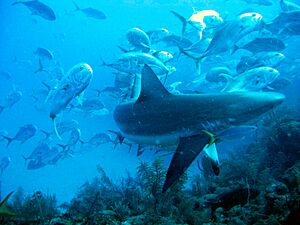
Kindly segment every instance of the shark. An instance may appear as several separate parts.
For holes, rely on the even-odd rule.
[[[201,151],[211,142],[211,137],[208,133],[213,133],[228,129],[232,127],[247,124],[257,120],[261,115],[269,111],[283,102],[285,95],[274,92],[227,92],[204,94],[172,94],[165,88],[151,68],[147,65],[144,65],[141,76],[140,93],[135,99],[117,105],[113,113],[113,117],[123,137],[135,143],[144,145],[171,146],[177,146],[176,150],[171,160],[163,187],[163,193],[176,183],[179,178],[188,168]]]

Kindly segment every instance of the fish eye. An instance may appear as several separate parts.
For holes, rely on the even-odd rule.
[[[252,17],[255,17],[257,15],[254,13],[253,12]]]
[[[79,69],[82,70],[83,68],[83,66],[80,66]]]

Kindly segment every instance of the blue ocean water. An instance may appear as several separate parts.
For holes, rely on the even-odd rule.
[[[54,1],[46,0],[41,1],[55,11],[56,20],[52,21],[47,20],[37,15],[32,15],[27,7],[21,4],[11,5],[15,1],[3,0],[0,4],[1,25],[0,42],[0,71],[10,73],[11,79],[0,78],[0,105],[4,104],[6,96],[13,91],[18,90],[22,92],[21,100],[11,107],[3,110],[0,116],[0,130],[6,130],[8,137],[13,137],[18,131],[20,127],[26,124],[34,124],[38,129],[35,135],[23,144],[15,140],[6,148],[7,140],[0,141],[0,158],[9,157],[11,161],[1,176],[1,198],[19,187],[23,188],[26,193],[32,193],[38,190],[55,194],[59,202],[70,201],[84,182],[92,179],[98,174],[97,169],[98,164],[105,170],[108,176],[117,181],[126,176],[128,171],[134,175],[141,160],[152,162],[157,155],[153,152],[147,151],[139,157],[136,156],[137,146],[133,145],[131,151],[127,145],[118,145],[115,149],[112,143],[103,144],[91,149],[85,149],[78,143],[76,152],[53,164],[46,165],[41,168],[32,170],[27,169],[28,161],[24,160],[45,137],[41,130],[53,132],[53,124],[47,109],[37,104],[32,96],[40,97],[44,100],[39,100],[39,104],[43,105],[46,98],[37,92],[43,88],[42,82],[47,83],[52,89],[54,85],[48,72],[35,72],[39,67],[39,56],[33,52],[39,47],[46,48],[52,52],[54,58],[50,60],[42,59],[42,63],[45,69],[59,68],[65,73],[75,65],[82,62],[89,64],[93,70],[93,78],[83,95],[88,96],[97,96],[97,90],[101,90],[108,86],[114,86],[115,72],[113,68],[103,66],[102,61],[109,63],[114,62],[122,53],[118,46],[130,47],[125,34],[130,28],[137,27],[145,31],[161,28],[165,28],[174,34],[181,36],[182,23],[169,10],[175,11],[188,18],[192,15],[193,9],[197,10],[212,9],[220,13],[225,21],[233,19],[243,10],[260,13],[268,24],[281,13],[281,9],[277,0],[271,0],[272,6],[253,4],[249,1],[230,0],[226,1],[218,0],[185,1],[125,0],[109,0],[105,1],[87,0],[76,0],[76,4],[81,8],[91,7],[100,10],[106,15],[106,19],[101,20],[86,16],[83,12],[76,11],[73,2],[69,0]],[[280,37],[287,47],[281,52],[286,56],[287,64],[280,69],[280,78],[284,78],[292,67],[296,68],[286,77],[290,83],[286,86],[275,91],[282,93],[286,96],[283,106],[298,112],[300,107],[299,76],[300,43],[297,34]],[[58,121],[76,120],[81,132],[81,140],[88,140],[97,133],[105,133],[109,130],[120,130],[111,116],[119,100],[102,93],[99,97],[109,111],[107,115],[94,116],[74,110],[64,110],[60,114]],[[179,50],[173,47],[171,51],[175,59],[169,63],[176,68],[176,72],[167,79],[166,86],[178,81],[187,83],[195,79],[197,75],[194,60],[184,55],[178,56]],[[218,147],[220,160],[226,159],[229,153],[237,155],[242,147],[256,142],[256,134],[248,134],[245,138],[222,144]],[[244,55],[253,56],[240,50],[233,55],[225,53],[222,57],[222,62],[230,67]],[[68,139],[66,134],[61,141],[54,134],[52,144],[66,144]],[[195,161],[188,170],[190,174],[199,172]],[[167,167],[171,159],[170,155],[164,157],[164,163]],[[208,64],[202,67],[203,73],[209,69]],[[299,1],[293,2],[300,5]],[[201,87],[198,91],[202,93]]]

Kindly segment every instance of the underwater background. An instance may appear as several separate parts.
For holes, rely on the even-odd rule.
[[[275,91],[286,95],[283,104],[265,114],[255,123],[257,130],[235,140],[218,144],[221,174],[217,176],[207,172],[204,165],[200,165],[204,154],[197,158],[170,192],[161,195],[162,186],[172,155],[168,150],[147,149],[137,156],[138,146],[133,143],[128,145],[116,143],[115,131],[119,130],[113,118],[113,111],[122,98],[116,90],[100,91],[117,85],[115,79],[117,70],[108,65],[125,53],[117,47],[132,48],[126,37],[127,30],[137,27],[144,31],[166,28],[171,33],[181,37],[182,23],[169,10],[174,11],[188,19],[195,10],[214,10],[221,14],[224,21],[233,19],[242,12],[256,12],[262,15],[265,23],[269,24],[283,11],[279,1],[248,0],[184,0],[180,1],[154,0],[78,0],[42,1],[55,12],[55,20],[49,20],[40,15],[33,15],[28,7],[21,2],[13,5],[14,1],[0,0],[1,25],[0,42],[0,134],[1,200],[14,191],[8,202],[9,207],[16,215],[1,214],[1,224],[279,224],[300,224],[300,122],[299,118],[300,102],[300,46],[299,31],[283,33],[279,31],[272,36],[284,42],[285,46],[280,52],[285,56],[285,61],[276,68],[280,73],[277,85],[260,91]],[[73,128],[80,129],[79,138],[70,151],[70,130],[62,135],[62,141],[54,134],[53,122],[49,116],[47,97],[49,90],[55,87],[57,81],[75,65],[82,62],[89,64],[93,71],[93,78],[84,92],[84,99],[99,99],[102,103],[97,111],[83,109],[77,105],[65,108],[56,120],[58,128],[63,121],[73,121]],[[177,69],[166,79],[165,88],[176,82],[182,82],[184,90],[198,76],[194,59],[180,52],[177,47],[164,43],[156,47],[170,52],[175,57],[167,63]],[[239,50],[233,54],[226,52],[201,67],[201,75],[216,66],[226,66],[231,70],[235,70],[235,66],[243,56],[255,57],[247,51]],[[21,127],[28,124],[34,125],[36,132],[22,143],[17,138],[8,145],[9,139],[15,137]],[[219,92],[219,87],[204,85],[190,90],[202,93]],[[83,10],[90,7],[105,13],[105,18],[99,18]],[[40,155],[30,155],[40,143],[47,143],[47,150],[41,150]],[[40,157],[48,157],[47,152],[49,146],[56,149],[49,161],[41,163]],[[93,143],[91,138],[98,133],[103,135]],[[225,194],[238,197],[223,200]],[[10,96],[19,92],[16,102]],[[37,52],[38,48],[45,48],[48,52]],[[300,5],[300,1],[293,0],[293,3]],[[289,20],[281,22],[288,24]]]

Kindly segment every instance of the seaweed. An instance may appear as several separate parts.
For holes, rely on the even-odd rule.
[[[50,222],[53,218],[60,214],[57,205],[57,201],[55,196],[48,193],[45,194],[40,191],[37,191],[32,194],[25,195],[23,190],[20,186],[15,193],[12,198],[12,207],[16,213],[14,220],[22,223],[31,224],[46,224]]]

